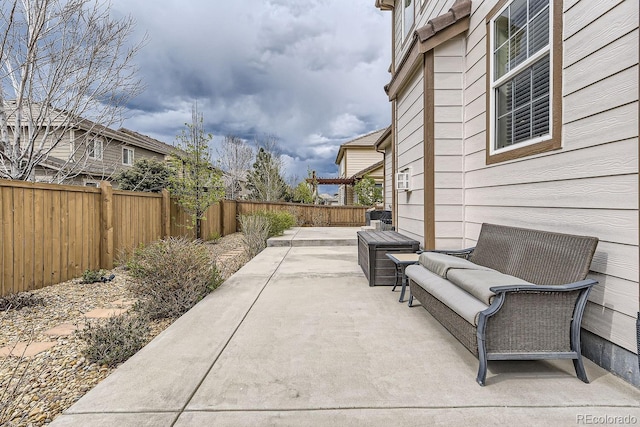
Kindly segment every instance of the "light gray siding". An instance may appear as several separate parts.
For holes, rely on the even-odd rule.
[[[423,70],[418,70],[410,79],[404,90],[400,93],[396,107],[397,126],[396,130],[397,152],[397,172],[401,172],[410,167],[411,172],[412,191],[397,191],[397,197],[398,212],[397,225],[398,231],[403,234],[419,241],[422,246],[424,245],[424,151],[423,142],[424,130],[424,85]]]
[[[605,2],[565,2],[564,18],[563,101],[564,103],[562,150],[488,166],[485,162],[485,57],[485,16],[496,1],[474,2],[470,29],[466,40],[464,144],[464,161],[465,245],[472,245],[477,237],[482,221],[595,236],[601,239],[592,266],[592,277],[600,281],[592,293],[583,324],[586,329],[632,352],[637,352],[635,338],[635,318],[638,308],[638,6],[635,0]]]
[[[438,249],[461,249],[463,245],[463,155],[462,133],[463,111],[462,99],[464,84],[463,78],[465,41],[463,37],[458,37],[439,46],[434,50],[434,165],[435,191],[435,244]]]

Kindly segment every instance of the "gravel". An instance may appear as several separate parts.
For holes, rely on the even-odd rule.
[[[110,283],[80,284],[81,279],[76,279],[31,292],[44,299],[45,305],[0,312],[0,347],[12,346],[19,341],[34,342],[54,341],[55,345],[48,350],[31,357],[0,357],[0,425],[15,426],[39,426],[46,425],[117,368],[88,362],[82,355],[83,342],[74,334],[56,337],[48,336],[44,332],[63,323],[82,325],[85,319],[84,314],[94,309],[115,307],[114,301],[129,300],[133,297],[127,289],[127,282],[132,280],[123,268],[117,268],[106,273],[116,275]],[[217,243],[206,243],[212,255],[218,262],[220,271],[225,279],[244,265],[249,260],[243,250],[241,233],[235,233],[220,239]],[[153,322],[149,341],[172,323],[172,319]]]

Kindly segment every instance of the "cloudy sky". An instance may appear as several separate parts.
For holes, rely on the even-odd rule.
[[[214,135],[213,150],[224,135],[236,135],[251,141],[269,135],[277,136],[287,164],[286,175],[304,178],[308,167],[317,170],[320,176],[337,176],[336,156],[340,144],[360,135],[389,125],[391,108],[383,89],[390,77],[387,71],[390,63],[390,14],[375,9],[374,0],[251,0],[236,1],[205,0],[113,0],[112,5],[115,14],[130,14],[135,18],[139,38],[145,32],[150,39],[137,58],[147,90],[131,104],[131,110],[124,126],[171,144],[186,122],[190,122],[192,104],[196,101],[204,117],[206,131]]]

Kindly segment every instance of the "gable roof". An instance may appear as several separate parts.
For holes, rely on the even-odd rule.
[[[107,138],[120,143],[127,145],[143,148],[156,153],[167,155],[176,152],[177,148],[143,134],[124,128],[116,130],[86,118],[78,117],[74,116],[67,112],[54,107],[48,106],[44,108],[38,103],[31,103],[27,106],[22,107],[24,116],[43,114],[49,114],[49,117],[55,126],[60,126],[64,129],[77,129]],[[17,109],[15,100],[4,101],[5,112],[10,120],[13,118]]]
[[[178,149],[175,147],[150,137],[126,128],[121,128],[117,131],[130,137],[122,141],[128,144],[166,155],[173,153]]]
[[[336,164],[339,164],[347,148],[367,148],[369,147],[373,150],[375,150],[375,144],[383,133],[388,129],[385,127],[360,136],[356,138],[341,144],[335,161]]]

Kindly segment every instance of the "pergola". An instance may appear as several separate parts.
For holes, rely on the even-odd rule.
[[[312,177],[306,179],[306,182],[312,185],[313,191],[313,195],[314,201],[318,194],[317,189],[318,185],[354,185],[359,180],[355,177],[347,178],[320,178],[316,176],[316,172],[314,170],[312,173]]]

